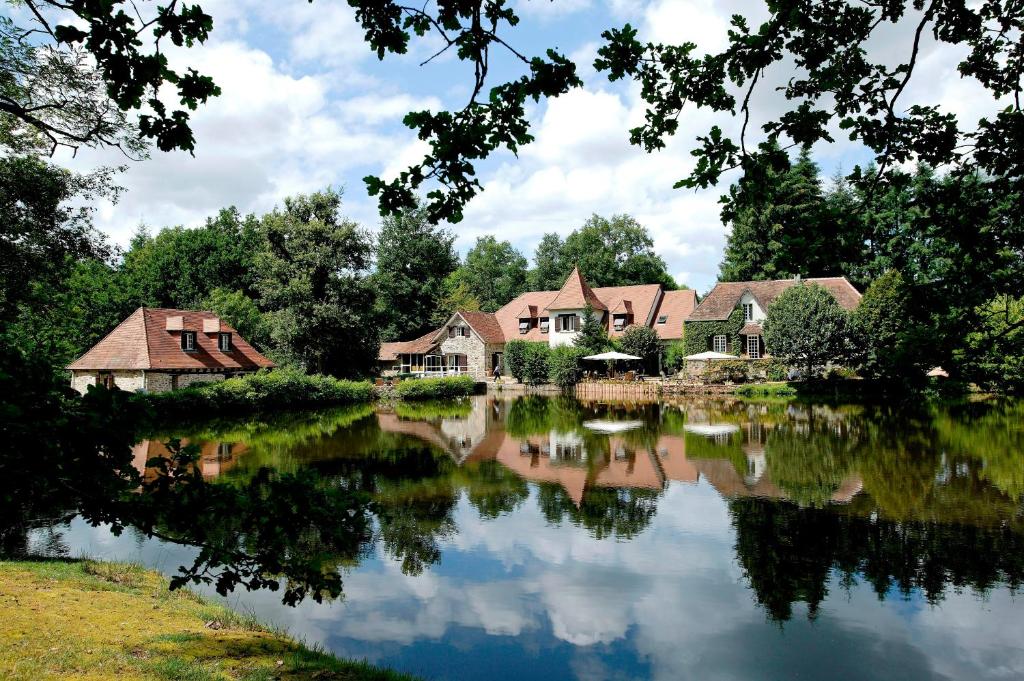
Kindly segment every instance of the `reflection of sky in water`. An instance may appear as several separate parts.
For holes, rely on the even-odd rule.
[[[997,587],[983,598],[969,590],[949,590],[939,606],[930,606],[916,590],[907,599],[895,592],[882,601],[863,583],[847,589],[834,578],[816,619],[808,620],[804,604],[794,604],[794,617],[783,625],[770,621],[755,601],[735,557],[735,535],[724,500],[705,480],[695,484],[669,483],[650,526],[631,540],[595,539],[587,530],[568,523],[547,524],[536,503],[537,489],[531,485],[531,497],[513,513],[484,521],[463,496],[454,512],[458,533],[442,543],[442,562],[410,577],[379,550],[346,576],[344,602],[320,605],[307,601],[292,609],[281,605],[278,593],[235,593],[227,600],[340,655],[361,658],[436,679],[779,679],[783,678],[836,679],[1016,679],[1024,676],[1020,611],[1006,587]],[[140,561],[169,573],[190,560],[191,551],[140,539],[129,530],[119,537],[76,521],[63,537],[72,554]]]

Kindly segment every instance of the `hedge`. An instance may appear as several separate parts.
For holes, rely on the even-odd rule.
[[[477,382],[473,377],[467,376],[427,378],[403,380],[396,384],[395,389],[396,396],[403,399],[443,399],[468,396],[474,394],[477,389]]]
[[[263,370],[243,376],[160,393],[137,394],[135,398],[152,407],[159,418],[208,416],[258,411],[273,408],[287,408],[369,402],[375,397],[373,387],[369,382],[341,380],[321,375],[309,375],[294,369]]]
[[[583,372],[582,359],[588,351],[572,346],[564,345],[552,349],[548,356],[549,380],[564,389],[570,388],[578,383],[582,377]]]

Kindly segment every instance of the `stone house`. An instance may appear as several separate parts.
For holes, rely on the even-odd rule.
[[[689,355],[709,351],[735,355],[741,359],[758,359],[770,356],[770,349],[765,346],[762,327],[769,306],[783,291],[801,282],[800,277],[789,279],[762,281],[720,282],[688,316],[685,323],[686,350]],[[862,296],[845,277],[809,278],[801,281],[820,285],[830,292],[842,308],[851,311],[859,305]]]
[[[570,344],[578,337],[588,303],[611,337],[619,337],[629,325],[640,324],[653,328],[665,344],[683,338],[683,321],[696,305],[696,296],[693,290],[666,291],[660,284],[591,288],[575,267],[559,291],[539,291],[523,293],[493,313],[459,311],[441,327],[414,340],[382,344],[378,360],[384,374],[434,375],[467,374],[482,380],[491,375],[495,366],[501,366],[505,342],[515,339],[547,343],[551,347]]]
[[[104,385],[130,391],[160,392],[205,382],[219,381],[229,377],[276,365],[252,347],[230,326],[210,312],[140,307],[98,343],[67,367],[71,372],[71,386],[83,395],[90,385]]]

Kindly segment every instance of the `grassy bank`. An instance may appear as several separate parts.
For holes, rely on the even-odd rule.
[[[162,576],[134,565],[80,561],[49,560],[37,562],[0,562],[0,656],[0,678],[18,680],[69,678],[97,680],[114,679],[170,679],[192,681],[235,679],[250,681],[277,679],[312,679],[358,681],[415,681],[412,677],[337,658],[306,646],[249,618],[185,591],[170,592]]]

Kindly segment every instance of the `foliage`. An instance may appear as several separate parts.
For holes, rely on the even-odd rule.
[[[474,395],[477,391],[477,382],[472,376],[453,376],[447,377],[409,379],[398,382],[395,387],[395,392],[398,397],[404,399],[447,399]]]
[[[453,247],[454,237],[450,232],[434,227],[427,219],[425,207],[418,207],[384,217],[378,238],[376,264],[372,280],[377,293],[378,316],[382,326],[381,337],[388,340],[399,340],[419,337],[436,326],[431,323],[436,310],[444,306],[446,294],[445,280],[459,265],[458,257]]]
[[[208,218],[203,226],[198,228],[173,227],[162,229],[154,237],[143,227],[137,232],[125,257],[123,265],[125,284],[141,304],[152,307],[196,308],[218,288],[242,291],[246,296],[255,297],[255,257],[263,245],[259,222],[254,215],[242,216],[234,207],[221,210],[215,218]]]
[[[580,381],[583,371],[582,359],[587,353],[585,349],[566,345],[562,345],[551,350],[548,357],[549,378],[550,382],[564,389],[573,387]]]
[[[718,360],[705,362],[701,377],[704,382],[716,384],[723,383],[742,383],[751,379],[750,364],[747,360]]]
[[[625,329],[618,341],[622,352],[640,357],[648,367],[656,366],[657,359],[661,351],[661,342],[655,330],[645,325],[632,324]]]
[[[813,376],[816,369],[830,363],[846,362],[852,354],[849,316],[828,290],[819,285],[802,283],[788,288],[774,300],[768,309],[764,325],[764,340],[769,352],[783,362],[804,367],[808,378]]]
[[[539,343],[515,339],[506,342],[503,357],[506,370],[508,374],[512,376],[518,381],[522,381],[525,374],[526,359],[531,353],[531,348]],[[542,345],[548,345],[545,343],[540,343]]]
[[[526,290],[527,280],[527,260],[507,241],[499,241],[493,236],[478,237],[475,244],[467,253],[464,263],[458,273],[459,280],[465,283],[470,293],[480,301],[480,309],[486,312],[493,312]]]
[[[736,395],[744,397],[791,397],[797,394],[796,388],[785,383],[770,383],[766,384],[749,384],[738,387],[735,391]]]
[[[260,311],[255,301],[240,290],[232,290],[217,288],[212,291],[202,306],[211,311],[234,328],[246,341],[262,352],[269,352],[272,348],[270,334],[270,323],[267,315]]]
[[[251,413],[278,408],[296,408],[372,401],[374,395],[372,384],[364,381],[357,382],[337,379],[322,375],[308,375],[293,369],[264,370],[218,382],[211,382],[163,393],[138,394],[133,398],[153,408],[161,419],[188,418],[200,414],[204,416]]]
[[[863,239],[849,229],[847,214],[833,212],[822,190],[818,169],[805,146],[793,165],[785,154],[779,154],[779,168],[769,167],[761,174],[748,172],[731,188],[728,202],[722,213],[723,223],[732,225],[719,275],[720,281],[738,281],[791,278],[796,275],[827,276],[846,274],[849,263],[857,262]]]
[[[341,195],[331,190],[288,199],[283,210],[276,209],[262,218],[265,243],[256,257],[257,286],[262,306],[268,311],[274,344],[294,356],[307,370],[341,376],[355,376],[368,373],[376,361],[379,345],[374,309],[374,288],[368,276],[372,250],[370,236],[355,223],[340,217]]]
[[[480,301],[471,290],[465,279],[465,271],[459,268],[443,280],[443,295],[431,317],[431,325],[436,328],[446,323],[456,311],[480,311],[481,307]]]
[[[534,386],[547,383],[549,379],[549,357],[551,353],[548,344],[535,342],[527,344],[523,364],[521,381],[528,385]]]
[[[927,371],[927,320],[921,319],[918,310],[912,299],[912,292],[907,286],[902,275],[897,270],[890,270],[873,282],[852,314],[853,327],[863,356],[859,369],[867,376],[889,382],[904,382],[910,385],[921,384]]]
[[[966,377],[986,389],[1002,392],[1021,393],[1024,389],[1024,297],[1014,297],[1003,295],[979,309],[981,325],[966,335],[963,350],[958,353]]]
[[[195,141],[189,122],[190,111],[221,92],[211,79],[190,68],[180,72],[171,68],[160,40],[168,40],[178,47],[192,47],[207,40],[214,21],[197,5],[171,3],[142,15],[141,9],[117,0],[100,5],[84,0],[24,0],[35,18],[29,31],[4,23],[3,49],[5,85],[3,113],[48,139],[54,147],[107,146],[122,144],[130,151],[139,147],[126,139],[125,111],[145,110],[138,118],[138,131],[144,138],[152,138],[160,150],[193,150]],[[161,89],[181,103],[179,108],[167,107],[167,99],[157,96]],[[55,14],[63,24],[46,21],[43,16]],[[7,120],[5,128],[16,127]]]
[[[574,346],[584,351],[586,355],[597,354],[610,350],[611,345],[606,326],[603,320],[604,313],[595,311],[592,305],[588,302],[583,312],[583,322],[578,333],[573,341]]]
[[[559,290],[573,269],[577,267],[590,285],[600,287],[660,283],[671,289],[676,288],[676,284],[668,273],[663,259],[653,251],[653,241],[648,230],[629,215],[621,214],[607,218],[594,214],[580,227],[569,234],[563,243],[556,234],[546,234],[538,245],[534,256],[535,268],[531,273],[531,285],[534,290]]]
[[[685,358],[688,354],[685,345],[685,341],[675,341],[668,344],[666,349],[663,367],[667,375],[673,375],[677,374],[684,369],[685,362]]]
[[[726,320],[697,321],[684,321],[685,334],[683,341],[685,348],[685,355],[696,354],[712,350],[712,340],[715,335],[726,335],[729,353],[738,355],[741,346],[739,330],[744,326],[744,317],[742,308],[736,308],[731,312]]]

